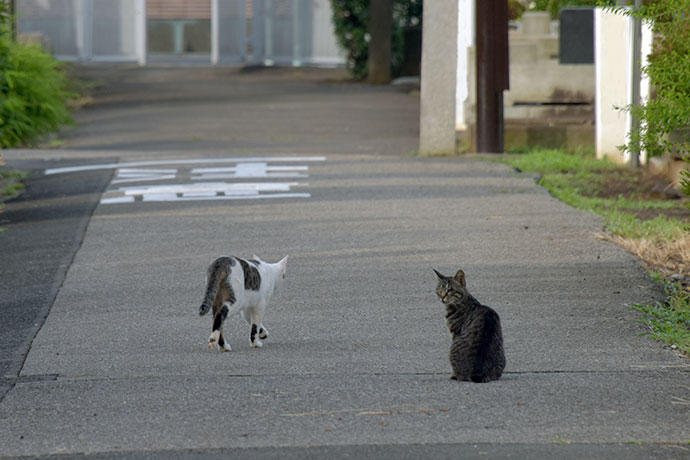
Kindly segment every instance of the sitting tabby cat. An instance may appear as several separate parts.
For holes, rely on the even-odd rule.
[[[286,273],[287,256],[274,265],[255,258],[248,260],[229,256],[216,259],[208,268],[207,287],[204,300],[199,309],[199,314],[204,316],[213,306],[213,321],[212,332],[208,342],[209,350],[218,347],[222,351],[231,351],[231,347],[224,339],[222,329],[223,323],[229,314],[241,313],[247,322],[251,325],[250,336],[250,346],[255,347],[260,347],[264,344],[258,339],[266,339],[269,335],[262,322],[266,307],[274,291],[282,282]]]
[[[458,270],[454,277],[447,277],[434,270],[439,280],[436,290],[436,294],[446,307],[446,322],[452,336],[452,343],[450,351],[450,362],[453,370],[452,379],[477,382],[485,382],[500,379],[506,363],[504,352],[501,326],[498,314],[491,308],[483,305],[466,290],[465,275],[462,270]]]

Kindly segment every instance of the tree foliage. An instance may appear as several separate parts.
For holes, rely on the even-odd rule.
[[[370,0],[331,0],[335,33],[338,42],[346,52],[346,65],[356,79],[364,79],[367,75],[367,67],[369,35],[367,29],[369,19],[369,6]],[[422,0],[393,0],[393,17],[391,50],[393,74],[397,75],[404,58],[405,49],[404,28],[421,26],[422,14]]]
[[[5,148],[34,143],[39,135],[52,131],[57,131],[61,124],[72,122],[65,102],[72,95],[66,91],[66,78],[58,68],[59,63],[53,58],[42,51],[38,45],[30,46],[15,42],[12,37],[12,20],[8,13],[5,2],[0,2],[0,148]]]
[[[643,20],[651,22],[655,37],[653,50],[642,70],[649,78],[654,90],[654,96],[639,106],[629,106],[625,108],[641,121],[640,129],[630,133],[629,142],[623,147],[626,151],[635,152],[643,148],[650,155],[659,155],[669,151],[682,156],[690,163],[690,0],[655,0],[647,2],[636,11],[627,8],[617,7],[612,9],[621,14],[637,16]],[[686,170],[683,181],[685,194],[690,195],[690,178]]]
[[[583,7],[588,6],[592,7],[597,6],[597,0],[535,0],[530,2],[529,1],[532,10],[545,11],[549,12],[552,18],[558,18],[559,10],[566,7]],[[607,2],[601,2],[609,5],[615,2],[605,1]]]

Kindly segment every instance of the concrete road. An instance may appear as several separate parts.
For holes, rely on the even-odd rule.
[[[631,304],[659,299],[662,294],[631,254],[599,238],[601,219],[561,204],[536,185],[533,178],[500,165],[473,158],[419,158],[403,154],[415,148],[411,141],[386,152],[387,132],[413,132],[416,126],[395,121],[387,131],[352,136],[349,153],[345,135],[329,151],[305,140],[304,151],[279,141],[246,153],[200,141],[200,150],[145,148],[148,140],[131,135],[140,148],[125,150],[81,146],[80,127],[69,138],[69,150],[8,152],[10,162],[49,160],[50,177],[77,184],[89,178],[98,192],[98,176],[106,182],[79,247],[17,375],[6,375],[7,391],[0,402],[0,458],[90,455],[102,458],[484,458],[690,458],[690,367],[687,360],[646,337]],[[210,352],[206,346],[212,320],[198,315],[207,264],[221,254],[258,255],[273,262],[289,253],[288,278],[269,309],[264,323],[272,334],[262,349],[249,348],[249,328],[240,318],[229,318],[226,328],[233,353]],[[499,312],[503,321],[508,365],[503,379],[489,384],[451,382],[447,355],[450,343],[441,305],[435,297],[433,267],[449,273],[461,266],[467,273],[469,291]],[[325,85],[316,77],[291,82],[325,106],[333,97],[343,102],[369,94],[377,114],[414,113],[418,104],[408,92],[355,85]],[[350,121],[333,107],[313,114],[329,126],[357,126],[370,110],[367,106]],[[168,127],[164,114],[180,115],[174,104],[163,111],[151,94],[150,111],[160,110],[158,122]],[[309,111],[292,102],[303,117],[295,137],[309,129]],[[22,223],[7,222],[1,240]],[[139,113],[128,105],[113,107],[112,117],[126,110]],[[370,153],[357,152],[360,140],[373,147]],[[88,165],[92,169],[59,170],[54,167]],[[251,84],[278,84],[266,76]],[[31,270],[14,257],[16,270]],[[109,109],[96,111],[107,121]],[[102,129],[117,129],[103,121]]]

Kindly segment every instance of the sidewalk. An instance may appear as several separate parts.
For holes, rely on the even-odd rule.
[[[10,162],[23,156],[93,162],[235,158],[230,166],[254,156],[253,164],[305,166],[298,177],[271,180],[290,181],[306,197],[148,202],[143,196],[127,204],[99,204],[47,318],[32,345],[17,382],[0,403],[0,457],[97,454],[97,458],[150,456],[266,458],[346,457],[354,452],[358,458],[456,458],[460,451],[472,458],[554,458],[688,458],[690,394],[688,361],[646,337],[631,304],[659,299],[660,292],[632,255],[597,237],[601,219],[554,200],[530,178],[504,166],[470,158],[418,158],[404,154],[414,147],[416,102],[398,89],[319,83],[318,78],[285,78],[284,87],[301,88],[298,94],[280,95],[275,79],[243,75],[206,84],[205,90],[224,84],[236,89],[228,100],[192,99],[179,75],[176,90],[194,116],[175,125],[182,107],[145,82],[163,78],[161,68],[131,81],[123,73],[120,88],[144,86],[147,104],[102,103],[79,114],[83,122],[66,140],[66,150],[9,152]],[[250,349],[246,324],[238,318],[228,318],[226,329],[233,353],[207,351],[210,318],[197,316],[207,264],[227,253],[275,261],[289,253],[288,277],[267,311],[265,323],[271,334],[263,349]],[[463,267],[471,293],[502,315],[508,365],[502,380],[482,385],[451,381],[448,354],[450,343],[440,302],[435,297],[433,267],[445,273]],[[199,141],[185,141],[199,126],[213,125],[200,107],[217,117],[224,113],[252,113],[253,123],[224,143],[231,126],[204,133]],[[200,164],[155,165],[158,169],[175,169],[176,182],[191,180]],[[322,160],[290,162],[284,154],[326,157]],[[138,100],[113,89],[112,101]],[[322,123],[324,140],[306,139]],[[133,122],[154,134],[127,133]],[[81,172],[71,172],[64,179],[79,181]],[[274,94],[267,103],[261,82]]]

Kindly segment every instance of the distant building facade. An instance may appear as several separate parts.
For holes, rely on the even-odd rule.
[[[42,44],[60,60],[88,62],[116,61],[145,63],[165,58],[171,62],[193,59],[203,63],[206,59],[211,64],[244,63],[287,65],[343,65],[344,55],[337,45],[331,21],[332,13],[329,0],[16,0],[18,34]]]

